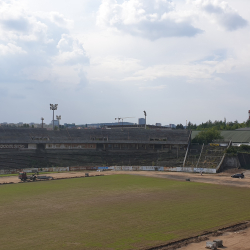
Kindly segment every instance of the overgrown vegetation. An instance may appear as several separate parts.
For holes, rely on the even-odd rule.
[[[212,127],[213,128],[207,128],[202,130],[192,141],[192,143],[203,143],[205,144],[213,142],[214,140],[223,139],[223,138],[220,133],[217,129]]]
[[[237,146],[233,146],[229,147],[226,151],[227,154],[233,155],[237,155],[237,153],[250,153],[250,146],[246,145],[242,145],[238,147]]]

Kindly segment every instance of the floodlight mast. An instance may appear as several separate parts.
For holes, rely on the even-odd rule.
[[[50,110],[53,110],[53,131],[54,129],[54,110],[58,110],[57,109],[58,104],[50,104]]]
[[[119,124],[119,123],[122,118],[118,117],[119,118],[115,118],[115,120],[118,120],[118,126]]]
[[[146,115],[147,117],[146,111],[143,111],[145,116],[145,130],[146,128]]]
[[[42,129],[43,127],[43,123],[44,119],[45,118],[41,117],[42,123]]]
[[[60,125],[61,115],[57,116],[59,115],[56,115],[56,119],[58,120],[58,129],[60,129]]]

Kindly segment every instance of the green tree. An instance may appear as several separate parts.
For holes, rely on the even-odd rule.
[[[207,128],[202,130],[192,141],[192,142],[197,143],[205,143],[205,144],[213,142],[213,140],[219,139],[223,139],[223,138],[220,133],[220,131],[216,130],[218,129],[211,127],[213,128]]]
[[[182,124],[178,124],[176,127],[176,129],[184,129],[184,126]]]

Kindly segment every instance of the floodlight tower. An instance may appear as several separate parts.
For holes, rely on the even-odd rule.
[[[118,120],[118,124],[119,126],[119,121],[123,118],[117,117],[119,118],[115,118],[115,120]]]
[[[43,127],[43,123],[44,119],[45,118],[41,117],[42,123],[42,129]]]
[[[145,116],[145,130],[146,128],[146,115],[147,117],[146,111],[143,111]]]
[[[53,110],[53,131],[54,129],[54,110],[58,110],[57,109],[58,104],[50,104],[50,110]]]
[[[57,116],[59,115],[56,115],[56,119],[58,120],[58,128],[59,130],[60,126],[61,115]]]

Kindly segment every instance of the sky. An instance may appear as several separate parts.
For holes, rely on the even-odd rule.
[[[69,1],[53,0],[0,0],[0,98],[2,105],[0,112],[0,122],[16,123],[21,122],[29,123],[31,122],[40,123],[43,116],[45,123],[50,123],[52,119],[50,104],[59,104],[55,115],[62,115],[61,124],[66,123],[84,124],[89,123],[115,122],[115,118],[121,117],[127,122],[137,123],[139,118],[144,117],[143,111],[147,111],[147,124],[160,123],[164,125],[181,123],[185,125],[187,121],[198,124],[210,120],[244,121],[248,119],[250,84],[250,0],[174,0],[73,0]]]

